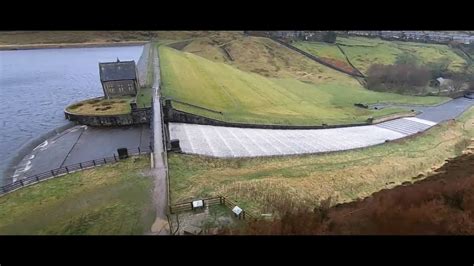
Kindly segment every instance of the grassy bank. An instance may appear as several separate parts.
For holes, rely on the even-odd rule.
[[[151,87],[143,87],[138,90],[138,93],[136,99],[137,106],[140,108],[151,107],[152,95],[152,91],[153,91]]]
[[[345,75],[343,79],[332,79],[316,84],[309,82],[303,82],[294,78],[268,78],[258,74],[244,71],[227,64],[214,62],[193,54],[181,52],[164,46],[160,46],[160,59],[162,79],[162,94],[167,97],[224,113],[222,115],[185,105],[175,104],[176,109],[218,119],[233,122],[270,124],[309,125],[351,123],[364,122],[370,117],[379,117],[404,111],[400,109],[369,110],[354,107],[354,103],[370,103],[385,102],[415,104],[435,104],[446,100],[446,98],[432,97],[416,97],[370,91],[363,88],[353,79]]]
[[[420,135],[386,144],[364,149],[319,155],[296,156],[290,157],[242,159],[217,159],[188,155],[171,154],[169,158],[171,197],[173,203],[207,196],[222,195],[228,196],[242,206],[256,212],[270,212],[279,208],[279,203],[284,202],[302,203],[308,206],[313,206],[321,200],[332,197],[334,202],[348,202],[361,197],[365,197],[384,188],[390,188],[405,182],[413,182],[413,177],[422,178],[444,163],[445,159],[458,156],[474,134],[474,109],[472,108],[455,122],[451,121],[435,127]]]
[[[116,164],[103,166],[97,168],[74,173],[31,186],[0,197],[0,234],[46,234],[75,235],[118,234],[143,234],[149,230],[155,218],[152,202],[153,179],[149,175],[149,158],[145,156],[131,158]]]
[[[262,235],[333,235],[337,234],[346,235],[474,235],[474,166],[474,154],[466,154],[451,160],[438,169],[436,174],[413,184],[400,186],[392,189],[380,191],[363,200],[331,207],[326,201],[315,210],[292,208],[282,209],[280,219],[251,221],[238,228],[226,228],[220,232],[224,234]]]

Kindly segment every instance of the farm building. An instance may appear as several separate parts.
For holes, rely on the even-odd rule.
[[[118,59],[114,62],[99,63],[100,77],[105,97],[110,98],[130,95],[131,96],[136,96],[139,85],[137,72],[136,65],[134,61],[121,61]]]

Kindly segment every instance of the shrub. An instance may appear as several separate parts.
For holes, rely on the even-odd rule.
[[[368,69],[367,78],[367,85],[370,90],[393,91],[402,93],[419,94],[424,92],[424,88],[428,83],[431,77],[429,69],[425,67],[412,64],[400,64],[388,65],[374,64]]]

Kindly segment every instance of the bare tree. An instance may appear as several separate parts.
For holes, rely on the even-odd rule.
[[[461,90],[465,87],[465,83],[464,81],[459,79],[454,79],[456,80],[452,80],[449,85],[451,91],[456,92],[463,91]]]

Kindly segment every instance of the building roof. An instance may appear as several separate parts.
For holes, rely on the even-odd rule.
[[[113,62],[99,63],[100,77],[101,81],[125,80],[137,79],[136,74],[136,68],[135,61],[119,61],[117,58],[117,62]]]

